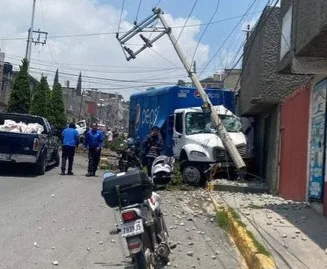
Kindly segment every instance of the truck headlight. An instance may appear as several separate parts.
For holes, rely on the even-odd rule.
[[[191,151],[191,156],[195,158],[205,158],[206,156],[206,154],[202,152],[196,151]]]

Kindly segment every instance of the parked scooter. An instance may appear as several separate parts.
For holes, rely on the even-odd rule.
[[[163,155],[157,157],[154,161],[152,165],[151,174],[153,183],[157,186],[167,186],[171,183],[173,179],[173,175],[175,159],[172,157],[170,157]]]
[[[168,231],[160,206],[160,196],[156,193],[152,191],[153,187],[152,181],[148,178],[147,174],[137,169],[130,169],[125,173],[116,174],[108,173],[104,175],[103,189],[102,194],[108,206],[112,208],[118,207],[121,215],[122,222],[119,228],[110,233],[115,234],[121,233],[122,237],[126,239],[127,245],[133,262],[136,269],[146,269],[155,268],[156,264],[169,262],[169,256],[174,245],[169,244],[169,238]]]

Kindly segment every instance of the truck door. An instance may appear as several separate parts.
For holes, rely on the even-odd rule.
[[[179,159],[182,147],[183,147],[183,135],[184,131],[183,118],[184,113],[182,112],[178,113],[175,113],[174,116],[174,124],[173,143],[173,149],[174,157],[177,159]]]

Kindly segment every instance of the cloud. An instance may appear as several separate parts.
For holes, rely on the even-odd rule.
[[[102,4],[95,0],[37,0],[35,29],[45,30],[50,33],[46,46],[33,46],[31,66],[31,71],[38,79],[42,71],[47,76],[51,85],[54,73],[57,67],[63,72],[68,74],[59,76],[62,83],[70,79],[70,86],[76,86],[77,76],[81,70],[83,76],[98,77],[110,79],[144,81],[140,83],[129,83],[117,81],[102,80],[83,77],[83,87],[110,88],[123,94],[126,98],[137,89],[143,89],[158,82],[175,82],[179,79],[187,79],[186,73],[167,36],[163,37],[150,49],[146,49],[134,60],[127,62],[120,46],[114,35],[99,35],[83,37],[54,38],[55,36],[84,34],[89,33],[105,33],[117,31],[121,11],[108,4]],[[27,28],[30,24],[31,0],[12,0],[7,3],[6,9],[0,9],[0,38],[7,37],[20,37],[25,39],[19,40],[0,40],[1,51],[6,52],[6,61],[13,62],[15,69],[20,60],[25,54],[27,32]],[[188,59],[190,59],[197,44],[197,38],[201,27],[189,27],[184,30],[179,42]],[[208,58],[209,46],[205,44],[200,44],[197,53],[197,64],[202,65]],[[180,26],[185,24],[185,18],[174,18],[168,14],[165,17],[170,26]],[[126,21],[127,12],[124,12],[120,31],[125,31],[133,27],[131,22]],[[135,37],[130,46],[133,50],[137,50],[140,46],[135,46],[142,43],[140,37]],[[197,24],[202,22],[195,18],[191,18],[187,24]],[[173,32],[177,37],[181,28],[174,28]]]

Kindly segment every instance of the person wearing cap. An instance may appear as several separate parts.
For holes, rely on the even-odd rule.
[[[73,166],[74,158],[76,147],[78,146],[79,140],[79,134],[74,123],[70,123],[68,127],[69,128],[64,129],[62,133],[63,140],[62,153],[62,158],[61,175],[65,175],[66,171],[66,166],[67,160],[68,158],[68,171],[67,175],[73,175],[73,170],[72,172]]]
[[[91,130],[87,133],[87,134],[85,138],[85,148],[88,149],[88,156],[89,160],[88,167],[88,173],[85,175],[88,177],[95,176],[96,171],[100,162],[101,150],[103,148],[104,142],[104,132],[98,129],[98,124],[93,122]]]
[[[151,176],[151,173],[152,165],[154,161],[160,154],[164,147],[162,137],[161,139],[160,131],[159,127],[155,126],[151,129],[151,133],[147,136],[143,144],[144,150],[145,148],[146,164],[148,172],[148,176]]]

